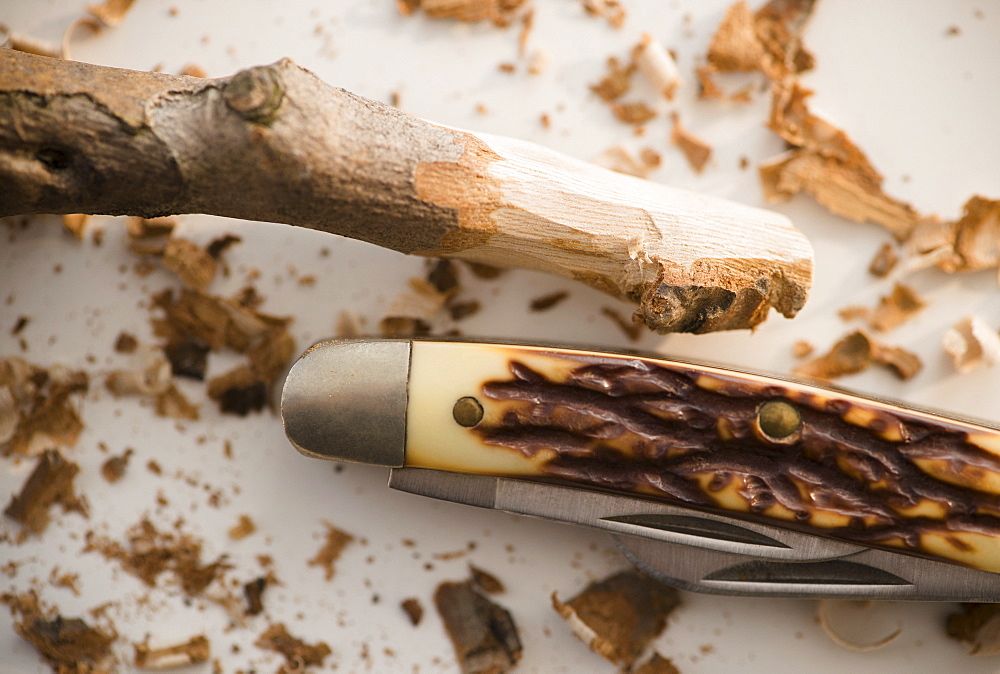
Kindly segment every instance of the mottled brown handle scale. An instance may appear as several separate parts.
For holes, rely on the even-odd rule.
[[[507,471],[490,468],[477,472],[508,473],[589,485],[792,526],[803,531],[929,556],[1000,572],[1000,433],[993,429],[799,383],[668,361],[560,350],[492,346],[506,349],[506,376],[491,376],[472,393],[485,407],[481,422],[463,431],[474,436],[485,453],[504,453],[527,460],[526,466]],[[470,453],[465,467],[439,466],[448,469],[475,470]]]

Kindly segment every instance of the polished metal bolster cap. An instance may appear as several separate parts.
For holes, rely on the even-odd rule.
[[[286,436],[299,452],[310,457],[394,467],[403,466],[405,458],[407,391],[411,348],[410,340],[371,340],[359,339],[321,342],[309,349],[292,367],[283,387],[281,413]]]

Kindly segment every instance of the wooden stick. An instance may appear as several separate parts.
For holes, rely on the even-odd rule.
[[[617,174],[528,143],[443,127],[331,86],[288,60],[242,71],[229,78],[207,79],[114,69],[0,49],[0,215],[79,212],[150,217],[182,213],[203,213],[304,226],[354,238],[407,253],[542,270],[577,279],[616,296],[639,302],[637,318],[659,332],[695,332],[754,327],[774,308],[789,318],[803,306],[812,278],[812,250],[803,236],[782,215]]]

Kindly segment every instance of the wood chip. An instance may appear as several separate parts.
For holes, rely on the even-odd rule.
[[[128,466],[129,461],[134,452],[132,448],[127,448],[122,454],[110,457],[101,465],[101,473],[103,478],[110,483],[115,483],[121,480],[124,476]]]
[[[240,540],[252,534],[256,531],[256,526],[253,520],[247,514],[241,514],[239,518],[238,522],[228,530],[228,537],[234,540]]]
[[[47,450],[40,457],[34,469],[18,494],[14,495],[4,511],[5,515],[22,525],[27,532],[38,535],[44,532],[50,521],[50,508],[57,504],[61,505],[64,512],[74,511],[86,516],[87,512],[87,503],[75,494],[73,482],[79,470],[79,466],[73,462],[66,459],[56,450]]]
[[[155,411],[158,416],[166,418],[196,420],[200,419],[199,405],[190,402],[186,396],[172,383],[166,390],[154,397]]]
[[[179,341],[185,337],[196,337],[212,349],[229,348],[241,353],[245,352],[262,339],[271,335],[270,330],[275,327],[286,327],[292,319],[265,314],[247,307],[237,300],[211,295],[185,287],[177,296],[169,290],[154,296],[153,306],[164,312],[164,318],[153,320],[154,333],[170,342]]]
[[[279,623],[270,626],[262,633],[254,644],[260,648],[273,651],[279,653],[285,657],[286,663],[277,671],[283,674],[290,674],[294,672],[301,672],[309,667],[322,667],[325,659],[333,652],[325,641],[320,641],[315,644],[311,645],[300,639],[290,635],[283,623]]]
[[[35,456],[49,449],[75,444],[84,426],[70,397],[87,390],[89,383],[86,373],[56,365],[46,369],[32,364],[16,356],[0,357],[0,452]]]
[[[710,43],[707,55],[707,59],[717,72],[751,72],[761,69],[765,53],[763,46],[758,38],[753,15],[747,3],[742,0],[730,6]]]
[[[164,266],[174,272],[185,285],[196,290],[202,291],[206,289],[215,276],[218,266],[215,258],[204,248],[187,239],[171,236],[164,247],[162,262]]]
[[[549,310],[561,303],[569,297],[568,291],[562,290],[535,298],[529,303],[529,310],[533,312],[541,312]]]
[[[880,332],[886,332],[895,328],[914,317],[926,304],[911,287],[900,283],[896,283],[891,293],[880,298],[879,303],[873,311],[869,320],[869,325],[874,329]]]
[[[379,330],[382,337],[391,338],[400,338],[426,336],[431,333],[431,325],[422,319],[405,316],[386,316],[380,321]]]
[[[210,346],[199,338],[185,335],[178,335],[174,340],[167,343],[164,347],[164,354],[171,365],[171,372],[173,376],[190,378],[200,381],[204,380]]]
[[[244,597],[247,603],[246,614],[250,616],[258,615],[263,612],[264,608],[262,603],[263,593],[269,583],[267,577],[261,576],[243,585],[243,589]]]
[[[632,61],[650,82],[654,89],[658,92],[667,100],[672,101],[681,82],[680,73],[673,58],[663,45],[648,33],[644,33],[639,42],[633,49],[631,53]]]
[[[590,85],[590,89],[596,93],[603,101],[608,102],[616,100],[626,93],[631,88],[631,77],[638,67],[633,62],[623,67],[617,58],[612,56],[607,59],[607,74],[595,84]]]
[[[116,637],[114,633],[91,627],[81,618],[66,618],[51,611],[43,611],[34,590],[17,596],[4,595],[4,601],[11,605],[11,612],[19,616],[14,625],[15,631],[52,665],[54,671],[69,674],[79,674],[111,671],[108,662],[111,657],[111,647]]]
[[[619,0],[582,0],[582,4],[585,11],[589,16],[602,18],[606,20],[609,25],[616,30],[622,27],[627,17],[626,9]]]
[[[1000,604],[987,604],[967,603],[961,605],[962,613],[951,613],[947,619],[946,632],[948,636],[962,642],[968,647],[970,655],[982,655],[987,656],[1000,654]]]
[[[680,674],[680,670],[667,658],[664,657],[659,653],[655,651],[649,659],[641,663],[631,670],[633,674]]]
[[[141,368],[133,369],[121,369],[110,372],[105,379],[105,388],[116,397],[136,395],[141,396],[153,396],[163,393],[171,386],[172,380],[171,366],[168,360],[159,353],[149,353],[142,359],[146,361]]]
[[[112,28],[119,25],[133,4],[135,0],[105,0],[105,2],[94,5],[88,5],[86,9],[90,14],[103,23],[107,27]]]
[[[308,561],[308,566],[319,566],[323,568],[325,580],[330,581],[335,575],[335,564],[346,547],[354,541],[354,536],[324,521],[323,523],[327,530],[324,543],[313,558]]]
[[[211,563],[202,563],[202,541],[182,531],[162,531],[146,518],[126,531],[126,544],[122,544],[91,532],[87,532],[85,552],[96,551],[109,560],[118,561],[124,570],[138,578],[150,587],[156,587],[161,576],[166,573],[188,597],[200,596],[208,586],[218,579],[221,584],[223,573],[230,568],[223,555]]]
[[[406,17],[420,9],[431,19],[448,19],[471,23],[489,20],[499,27],[507,27],[516,19],[521,9],[528,9],[528,0],[397,0],[397,9]]]
[[[422,619],[424,612],[423,606],[417,598],[407,598],[401,602],[401,609],[405,612],[411,623],[415,627],[419,625]]]
[[[916,355],[900,347],[880,344],[863,331],[858,330],[850,333],[839,341],[825,354],[796,367],[792,372],[795,376],[825,380],[830,380],[847,375],[860,372],[875,364],[883,365],[903,380],[909,379],[916,375],[922,368],[920,360]]]
[[[114,349],[117,353],[128,354],[134,353],[138,346],[138,341],[133,334],[122,331],[117,337],[114,345]]]
[[[799,340],[794,343],[792,351],[795,358],[799,359],[807,357],[814,352],[815,348],[813,344],[805,340]]]
[[[133,645],[135,649],[134,665],[137,669],[158,671],[174,669],[207,662],[211,656],[210,643],[205,635],[198,635],[182,643],[171,646],[156,648],[149,647],[147,643]]]
[[[616,103],[611,106],[612,113],[621,122],[629,124],[642,124],[656,117],[658,112],[645,103],[640,101],[633,101],[635,102]]]
[[[64,229],[71,234],[79,241],[83,241],[86,225],[91,216],[87,214],[67,214],[62,216],[62,220]]]
[[[597,163],[612,170],[639,178],[647,178],[651,172],[660,166],[663,158],[655,151],[650,148],[643,148],[638,158],[622,146],[618,145],[608,149],[600,156]]]
[[[180,75],[201,78],[207,78],[208,74],[203,68],[196,64],[192,63],[188,63],[179,73]]]
[[[982,319],[976,316],[967,316],[946,331],[942,340],[943,347],[957,370],[962,373],[969,372],[996,364],[1000,358],[1000,335]]]
[[[672,115],[673,124],[670,141],[682,151],[689,164],[696,173],[701,173],[712,156],[712,148],[703,141],[684,129],[680,122],[679,117],[676,113]]]
[[[6,24],[0,23],[0,48],[8,48],[16,51],[54,58],[62,58],[62,51],[59,45],[55,45],[28,35],[11,30]]]
[[[502,582],[494,575],[480,568],[470,564],[469,568],[472,580],[480,590],[488,594],[501,594],[505,592],[505,587]]]
[[[446,631],[454,647],[460,671],[464,674],[506,672],[513,668],[521,658],[522,648],[514,622],[509,612],[484,596],[472,581],[440,583],[434,594],[435,606],[444,623]]]
[[[963,206],[963,216],[956,222],[941,225],[952,237],[952,255],[938,263],[938,267],[947,272],[969,272],[1000,267],[1000,200],[991,200],[977,195],[970,198]]]
[[[896,251],[896,247],[890,243],[885,243],[879,249],[871,261],[868,268],[869,272],[876,277],[883,278],[889,275],[896,266],[898,262],[898,255]]]
[[[126,219],[127,243],[128,250],[134,254],[141,255],[151,255],[158,256],[163,254],[171,238],[171,234],[177,223],[175,219],[168,217],[148,219],[134,217]]]
[[[680,604],[681,598],[677,590],[634,570],[628,570],[591,584],[575,597],[564,603],[553,592],[552,599],[553,607],[570,626],[573,631],[591,650],[618,666],[629,669],[666,626],[667,617]]]
[[[248,366],[242,365],[209,380],[207,388],[207,395],[217,403],[221,412],[241,416],[246,416],[251,412],[261,411],[267,404],[269,399],[269,391],[268,382],[263,379],[252,369]]]

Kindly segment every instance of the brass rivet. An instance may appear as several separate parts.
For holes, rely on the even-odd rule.
[[[799,410],[789,402],[781,400],[771,400],[760,405],[757,411],[757,422],[761,432],[769,439],[776,440],[782,440],[788,438],[794,434],[801,428],[802,420]]]
[[[453,417],[458,424],[464,427],[474,427],[482,420],[484,413],[483,407],[477,399],[473,397],[467,396],[459,399],[455,404],[453,408]]]

